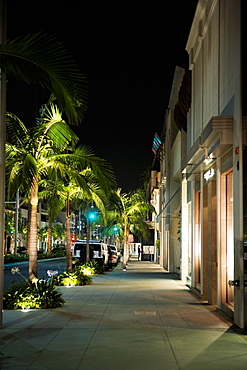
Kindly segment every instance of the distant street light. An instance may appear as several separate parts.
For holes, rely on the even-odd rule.
[[[91,222],[92,221],[96,220],[96,213],[92,211],[90,213],[89,211],[88,218]]]
[[[117,233],[119,229],[118,226],[115,226],[114,228],[114,232]]]
[[[90,211],[87,216],[89,221],[89,234],[91,239],[92,239],[91,230],[91,226],[93,221],[96,221],[97,217],[97,215],[94,211]]]
[[[91,223],[96,220],[97,216],[96,212],[92,211],[90,211],[87,215],[87,237],[86,254],[86,261],[88,262],[90,259],[90,247],[89,247],[91,236]]]

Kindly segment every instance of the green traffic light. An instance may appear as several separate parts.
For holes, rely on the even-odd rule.
[[[92,212],[91,211],[88,215],[88,218],[92,220],[94,220],[96,218],[96,214]]]

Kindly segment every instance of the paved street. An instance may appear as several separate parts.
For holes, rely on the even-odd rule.
[[[5,289],[11,285],[13,281],[19,282],[23,282],[24,278],[20,275],[16,274],[12,275],[11,270],[14,266],[19,268],[21,274],[27,279],[28,279],[28,262],[19,262],[15,263],[5,264],[4,269],[4,289]],[[56,270],[60,273],[66,271],[66,261],[65,257],[61,257],[63,258],[53,258],[45,260],[38,260],[38,277],[47,279],[48,275],[47,276],[47,271],[48,269],[52,270]]]
[[[230,320],[214,311],[212,307],[200,303],[176,277],[166,273],[157,265],[150,262],[139,262],[134,260],[129,263],[126,273],[119,268],[104,275],[95,276],[93,285],[81,287],[61,288],[67,302],[64,307],[52,310],[32,310],[26,313],[19,311],[4,311],[4,327],[0,332],[1,350],[3,355],[0,359],[0,369],[37,370],[49,369],[90,370],[103,370],[112,368],[134,370],[141,370],[218,369],[247,369],[247,338],[243,333],[235,331]]]

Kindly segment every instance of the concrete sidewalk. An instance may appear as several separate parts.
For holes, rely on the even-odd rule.
[[[247,338],[234,330],[231,321],[200,303],[188,290],[184,285],[157,265],[150,262],[131,261],[126,272],[119,268],[104,275],[94,277],[94,284],[89,286],[66,288],[61,288],[67,303],[63,307],[52,310],[32,310],[26,314],[20,311],[4,311],[4,327],[0,332],[1,350],[3,354],[0,358],[0,368],[18,370],[26,369],[37,370],[49,369],[82,370],[103,370],[111,368],[137,370],[220,369],[247,369]]]

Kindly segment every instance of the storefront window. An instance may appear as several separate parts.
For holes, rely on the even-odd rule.
[[[188,252],[188,276],[191,277],[192,256],[191,251],[192,242],[191,237],[192,237],[191,232],[192,228],[191,215],[191,202],[189,202],[188,205]]]
[[[195,270],[195,285],[196,287],[200,292],[201,288],[201,228],[200,211],[201,197],[201,193],[199,190],[195,195],[195,237],[194,254],[195,252],[194,258],[195,264],[194,262]]]
[[[233,239],[233,191],[232,187],[233,181],[233,172],[230,172],[226,177],[226,219],[227,217],[226,223],[227,231],[226,229],[227,235],[227,282],[234,279],[234,249],[233,244],[234,246]],[[234,301],[234,288],[228,284],[227,285],[228,289],[227,290],[227,295],[226,299],[227,303],[233,305]]]
[[[244,243],[244,268],[245,280],[247,277],[247,148],[246,146],[244,150],[243,161],[243,202],[244,222],[244,233],[243,237]]]
[[[234,287],[229,285],[229,280],[234,280],[234,248],[233,225],[233,173],[234,172],[230,171],[222,175],[222,189],[221,212],[221,236],[222,268],[222,301],[232,306],[234,305]]]

